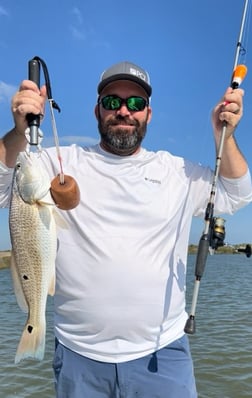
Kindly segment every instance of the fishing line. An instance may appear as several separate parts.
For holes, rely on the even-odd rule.
[[[233,70],[236,66],[236,63],[241,64],[246,64],[247,58],[247,51],[249,40],[249,34],[251,23],[251,10],[252,4],[249,0],[248,3],[244,5],[243,18],[241,24],[241,30],[243,30],[243,38],[239,34],[238,40],[236,44],[236,52],[234,64]],[[208,139],[212,136],[212,130],[210,127],[212,113],[213,109],[210,106],[207,116],[206,121],[206,125],[201,136],[201,146],[198,152],[202,154],[206,153],[209,149],[209,143],[207,144]],[[203,154],[204,162],[207,163],[205,158]]]
[[[34,81],[40,88],[40,65],[42,66],[43,70],[49,105],[53,133],[56,150],[60,168],[60,180],[63,185],[64,183],[64,175],[63,171],[62,158],[60,152],[60,148],[58,135],[55,118],[53,110],[54,109],[61,111],[58,105],[52,97],[52,93],[50,79],[46,63],[42,58],[36,56],[28,62],[29,72],[29,80]],[[39,115],[34,115],[30,114],[28,117],[28,122],[30,129],[30,145],[37,145],[38,141],[39,141],[38,137],[40,133],[39,129],[36,130],[40,123]],[[33,125],[34,129],[32,130]]]
[[[62,159],[60,151],[59,137],[58,135],[55,117],[53,109],[55,109],[59,111],[57,112],[61,112],[60,108],[53,98],[52,97],[52,93],[50,80],[48,70],[45,62],[41,58],[36,56],[34,59],[40,62],[43,68],[44,75],[45,79],[45,84],[47,89],[47,93],[48,99],[51,118],[51,121],[54,139],[57,155],[59,161],[60,171],[59,176],[61,185],[62,184],[64,184],[64,176]]]
[[[199,242],[195,267],[195,281],[191,307],[191,312],[185,326],[184,331],[189,334],[195,334],[195,315],[201,279],[203,275],[207,258],[209,252],[214,252],[219,247],[224,245],[225,233],[225,220],[220,217],[214,217],[214,208],[215,196],[217,188],[217,182],[219,175],[222,155],[226,133],[227,123],[225,120],[222,125],[222,130],[216,158],[215,168],[212,181],[210,197],[205,212],[205,223],[204,230]],[[242,41],[244,33],[246,21],[247,21],[247,13],[249,0],[245,0],[241,23],[235,54],[230,86],[234,89],[238,88],[246,75],[247,69],[245,65],[238,65],[238,61],[239,61],[243,51]]]
[[[243,38],[244,36],[245,26],[247,22],[247,15],[249,0],[245,0],[244,4],[244,8],[242,16],[240,29],[238,38],[236,50],[234,60],[233,72],[234,71],[237,65],[243,51],[244,50],[245,50],[242,44]],[[245,53],[246,55],[246,50]],[[231,83],[232,85],[232,80]]]

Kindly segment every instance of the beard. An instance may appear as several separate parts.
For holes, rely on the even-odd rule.
[[[119,115],[110,119],[105,122],[104,123],[99,115],[98,122],[98,127],[101,138],[101,142],[107,150],[108,150],[112,153],[122,156],[132,155],[140,146],[145,136],[147,128],[147,120],[140,123],[139,121],[130,119]],[[125,128],[121,126],[125,124]]]

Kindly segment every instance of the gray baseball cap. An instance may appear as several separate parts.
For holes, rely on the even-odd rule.
[[[103,72],[97,89],[99,95],[106,85],[112,82],[119,80],[129,80],[134,82],[138,84],[143,87],[149,97],[151,96],[152,92],[152,88],[150,82],[149,74],[144,70],[140,67],[130,62],[126,61],[119,63],[112,66]]]

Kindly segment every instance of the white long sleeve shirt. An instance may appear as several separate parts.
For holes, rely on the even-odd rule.
[[[58,230],[59,245],[57,259],[57,271],[55,301],[55,333],[60,342],[75,352],[98,361],[111,362],[122,362],[138,358],[160,349],[184,334],[184,327],[188,316],[185,310],[185,291],[187,250],[192,216],[204,216],[209,197],[212,181],[212,170],[197,165],[163,151],[154,153],[143,149],[135,155],[122,157],[110,154],[102,150],[99,145],[85,149],[74,145],[62,148],[62,153],[64,172],[77,180],[81,194],[81,203],[72,211],[60,211],[62,216],[66,219],[68,228]],[[252,200],[250,172],[238,179],[219,178],[215,203],[215,213],[232,213]],[[2,165],[0,169],[0,206],[7,206],[9,198],[12,170]],[[44,150],[41,159],[52,179],[58,172],[58,163],[55,148]]]

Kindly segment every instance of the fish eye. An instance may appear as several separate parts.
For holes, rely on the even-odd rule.
[[[19,161],[16,165],[16,169],[22,168],[21,167],[21,163]]]

